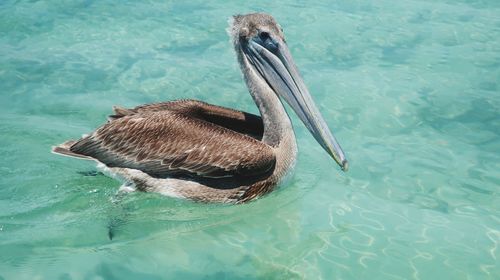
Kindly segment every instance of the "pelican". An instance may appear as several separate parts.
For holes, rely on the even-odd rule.
[[[293,167],[297,157],[297,145],[291,121],[281,101],[287,102],[324,150],[329,154],[345,172],[349,165],[340,146],[324,121],[301,77],[287,46],[282,29],[272,16],[261,13],[233,16],[229,31],[246,84],[261,116],[192,100],[181,100],[142,105],[131,109],[114,107],[114,113],[107,122],[92,133],[77,140],[71,140],[54,147],[52,151],[57,154],[96,161],[110,173],[125,180],[125,185],[139,191],[156,192],[169,196],[205,202],[236,203],[247,202],[272,191]]]

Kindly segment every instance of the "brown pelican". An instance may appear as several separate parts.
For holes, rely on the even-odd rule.
[[[297,152],[296,141],[292,125],[280,98],[288,103],[325,151],[346,171],[348,166],[344,153],[325,123],[313,101],[301,77],[288,49],[282,29],[272,16],[260,13],[234,16],[229,31],[247,87],[260,112],[260,116],[193,100],[182,100],[143,105],[130,109],[116,107],[108,122],[89,135],[75,141],[71,140],[53,148],[53,152],[78,158],[96,160],[111,173],[121,176],[137,190],[161,193],[170,196],[209,202],[245,202],[272,191],[294,164]]]

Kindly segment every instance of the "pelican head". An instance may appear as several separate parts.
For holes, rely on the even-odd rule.
[[[236,50],[248,60],[250,64],[262,77],[274,92],[288,103],[324,150],[331,156],[345,172],[348,168],[348,163],[340,146],[331,132],[316,106],[296,67],[286,43],[282,29],[272,16],[260,13],[241,15],[234,16],[233,22],[230,30]]]

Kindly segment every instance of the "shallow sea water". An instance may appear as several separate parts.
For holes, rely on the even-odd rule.
[[[19,1],[3,0],[0,7],[0,279],[500,279],[500,2],[495,1],[282,1],[233,2],[219,1]],[[257,113],[246,89],[225,30],[230,15],[260,10],[273,14],[284,28],[290,48],[310,90],[350,160],[350,172],[342,173],[292,113],[300,151],[297,165],[291,179],[275,192],[252,203],[236,206],[200,204],[140,192],[116,198],[119,182],[101,175],[87,176],[97,169],[92,163],[51,155],[50,146],[92,131],[104,121],[113,105],[131,106],[156,101],[190,98]],[[113,228],[113,240],[108,239],[108,228]]]

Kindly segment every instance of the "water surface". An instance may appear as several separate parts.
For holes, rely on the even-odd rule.
[[[448,279],[499,279],[500,271],[500,3],[496,1],[292,1],[279,2],[175,1],[3,1],[0,9],[0,279]],[[91,176],[95,164],[49,154],[50,146],[92,131],[104,121],[113,105],[129,106],[172,99],[191,98],[256,113],[256,108],[247,92],[225,30],[230,15],[262,10],[273,14],[284,28],[289,45],[304,79],[324,115],[350,159],[350,172],[342,173],[293,114],[300,152],[297,167],[289,182],[270,195],[249,204],[234,206],[198,204],[139,192],[117,199],[119,182],[101,175]],[[108,228],[114,228],[114,240],[108,238]]]

